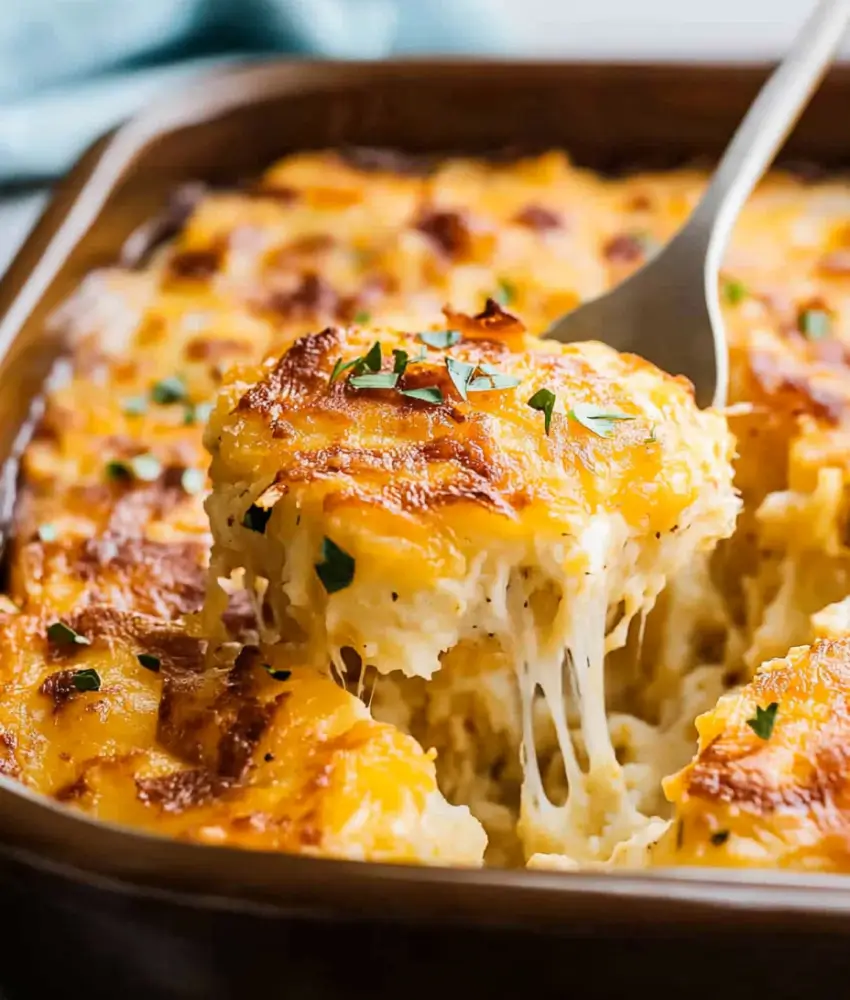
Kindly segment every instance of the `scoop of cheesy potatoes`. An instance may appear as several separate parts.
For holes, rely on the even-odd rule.
[[[462,865],[486,863],[569,869],[581,866],[723,864],[850,870],[841,845],[846,741],[841,727],[850,623],[848,515],[850,284],[850,184],[772,173],[746,206],[725,259],[719,292],[730,341],[732,405],[726,415],[696,410],[688,384],[598,343],[562,346],[538,338],[557,316],[630,274],[682,225],[707,181],[696,169],[603,179],[556,152],[506,163],[455,157],[427,162],[373,150],[292,154],[240,192],[181,189],[169,210],[170,240],[129,264],[95,271],[55,316],[70,345],[23,458],[2,611],[0,766],[4,774],[91,816],[185,839],[328,856]]]

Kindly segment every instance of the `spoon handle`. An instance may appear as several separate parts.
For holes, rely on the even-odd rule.
[[[762,88],[731,140],[703,197],[681,235],[702,245],[708,260],[709,274],[715,273],[734,223],[744,203],[770,164],[824,75],[842,38],[850,16],[850,0],[821,0],[800,32],[790,51]]]

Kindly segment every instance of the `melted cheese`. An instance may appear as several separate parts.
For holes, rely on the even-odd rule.
[[[518,387],[465,401],[443,380],[444,405],[414,409],[390,391],[362,392],[327,379],[335,354],[369,343],[359,331],[330,332],[300,341],[277,362],[258,369],[255,383],[240,369],[225,388],[205,438],[213,456],[213,491],[207,505],[215,540],[205,626],[214,630],[225,596],[219,583],[240,573],[257,604],[263,637],[320,668],[330,662],[344,679],[354,652],[363,666],[432,683],[438,670],[452,670],[452,652],[465,645],[485,677],[504,669],[516,679],[517,706],[507,745],[522,761],[523,776],[517,829],[525,854],[563,852],[580,861],[608,861],[623,843],[651,842],[662,821],[639,810],[612,747],[608,726],[604,671],[606,654],[626,643],[630,621],[650,610],[669,577],[732,528],[738,504],[731,488],[731,442],[719,416],[698,412],[684,387],[646,365],[595,344],[567,347],[527,339],[515,318],[492,307],[487,315],[458,318],[467,336],[450,351],[453,358],[492,362],[521,379]],[[591,397],[628,416],[604,436],[559,413],[548,436],[541,416],[525,402],[544,379],[574,406]],[[561,806],[549,800],[538,760],[538,695],[551,721],[568,791]],[[354,579],[333,594],[323,591],[315,567],[327,537],[354,559]],[[444,378],[444,355],[435,352],[416,368],[417,385]],[[415,338],[387,331],[380,336],[383,352],[415,349]],[[251,505],[268,511],[262,532],[243,523]]]

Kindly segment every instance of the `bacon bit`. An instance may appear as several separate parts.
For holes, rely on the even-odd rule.
[[[450,328],[460,330],[464,337],[472,339],[494,339],[498,340],[523,335],[526,329],[523,323],[514,315],[506,311],[492,298],[487,298],[484,311],[472,317],[462,313],[456,313],[447,307],[442,310]]]
[[[429,237],[442,254],[450,258],[456,259],[468,253],[471,245],[471,235],[466,222],[459,213],[450,211],[426,213],[416,222],[415,228]]]
[[[267,308],[287,319],[307,318],[317,315],[334,315],[339,304],[339,297],[332,287],[321,277],[313,272],[303,276],[298,287],[292,293],[275,293],[267,300]]]
[[[850,277],[850,248],[833,251],[822,256],[817,265],[817,270],[823,275],[830,277]]]
[[[76,689],[74,683],[74,675],[76,671],[72,669],[65,669],[49,675],[39,687],[39,692],[52,700],[54,705],[54,709],[58,710],[76,694]]]
[[[539,232],[561,228],[564,223],[560,215],[542,206],[532,204],[527,206],[516,216],[514,222]]]
[[[221,248],[212,248],[182,251],[172,256],[168,263],[168,274],[173,277],[194,280],[205,280],[215,274],[221,265]]]
[[[603,247],[603,255],[608,262],[619,264],[631,264],[636,263],[644,259],[646,249],[644,241],[636,233],[621,233],[610,239]]]

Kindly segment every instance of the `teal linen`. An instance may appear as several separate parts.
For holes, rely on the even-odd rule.
[[[512,51],[510,32],[498,15],[499,5],[485,0],[1,0],[0,5],[0,184],[44,180],[63,172],[92,139],[152,99],[215,67],[275,52],[333,58],[378,58],[394,54],[467,52],[475,54]]]

